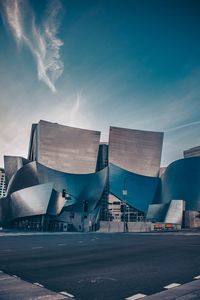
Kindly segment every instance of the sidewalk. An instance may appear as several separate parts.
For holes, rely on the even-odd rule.
[[[144,297],[143,299],[148,300],[200,300],[200,279],[193,281],[167,290],[153,295]],[[138,298],[136,299],[140,299],[142,298]]]
[[[45,288],[41,285],[36,283],[34,284],[27,282],[23,280],[18,277],[8,275],[0,271],[0,299],[3,300],[62,300],[66,299],[67,300],[74,300],[76,299],[72,296],[67,296],[67,293],[63,292],[63,296],[61,293],[56,293]]]
[[[143,232],[125,232],[127,233],[121,232],[105,232],[101,231],[81,232],[68,232],[70,231],[62,232],[49,232],[45,231],[43,232],[31,231],[27,231],[7,230],[0,230],[0,237],[11,236],[19,236],[46,235],[74,235],[93,234],[124,234],[143,235],[183,235],[188,236],[193,235],[200,236],[200,228],[195,228],[197,229],[183,229],[176,231],[149,231]]]
[[[75,300],[74,295],[70,295],[65,292],[57,293],[49,290],[44,287],[40,284],[36,283],[33,284],[25,281],[15,276],[11,276],[4,273],[0,270],[0,299],[3,300]],[[137,300],[141,299],[148,300],[200,300],[200,278],[191,282],[169,289],[165,291],[148,296],[138,294],[125,299],[129,300]]]
[[[65,231],[61,232],[55,232],[39,231],[40,232],[34,231],[16,231],[12,230],[12,231],[7,230],[6,232],[6,230],[2,230],[1,232],[0,230],[0,237],[3,236],[20,236],[24,235],[22,236],[35,235],[60,235],[67,234],[65,235],[78,234],[83,234],[83,232],[66,232],[68,231],[64,232]],[[87,233],[86,231],[85,233]]]

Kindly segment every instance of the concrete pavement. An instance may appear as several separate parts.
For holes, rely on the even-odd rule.
[[[193,278],[200,275],[200,264],[199,260],[200,244],[197,231],[193,232],[185,231],[186,232],[139,234],[98,234],[94,233],[88,234],[45,234],[47,233],[35,234],[29,233],[25,235],[5,235],[0,237],[0,269],[6,273],[12,275],[16,275],[31,283],[38,283],[46,287],[47,289],[58,293],[64,291],[73,295],[78,300],[123,300],[138,295],[149,295],[162,292],[165,287],[177,283],[182,286],[187,283],[193,280]]]
[[[64,291],[60,293],[56,293],[49,290],[37,283],[32,284],[25,281],[16,276],[11,276],[4,273],[0,270],[0,299],[3,300],[66,300],[76,300],[73,296]],[[149,296],[142,294],[135,294],[125,299],[127,300],[135,300],[139,299],[150,300],[200,300],[200,279],[175,287],[168,287],[168,290]]]
[[[145,300],[199,300],[200,298],[200,280],[194,280],[194,281],[178,286],[156,294],[142,298]]]
[[[56,293],[45,288],[41,285],[37,283],[33,284],[27,282],[16,276],[11,276],[1,271],[0,272],[0,299],[3,300],[65,300],[63,299],[69,300],[76,299],[69,295],[67,296],[66,294]]]

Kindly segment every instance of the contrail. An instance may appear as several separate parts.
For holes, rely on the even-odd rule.
[[[73,106],[72,107],[69,120],[70,120],[70,123],[71,125],[75,123],[74,122],[78,115],[81,103],[81,93],[77,93],[76,101],[75,101]]]
[[[187,127],[195,125],[199,125],[200,123],[200,121],[194,121],[196,122],[192,122],[188,123],[175,127],[165,130],[165,132],[170,132],[174,131]]]

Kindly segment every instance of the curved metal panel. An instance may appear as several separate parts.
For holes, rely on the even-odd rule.
[[[169,207],[166,214],[164,221],[166,223],[180,224],[180,225],[182,224],[182,220],[184,207],[184,201],[182,200],[172,200],[170,203]]]
[[[65,200],[62,196],[62,193],[60,193],[56,191],[53,188],[50,200],[48,205],[47,214],[50,215],[56,215],[60,214],[61,211],[64,206]]]
[[[181,199],[186,201],[186,210],[200,211],[200,157],[192,157],[178,160],[169,165],[166,170],[162,178],[162,203],[168,203],[174,199]]]
[[[62,193],[63,189],[65,189],[67,193],[71,195],[71,201],[65,202],[65,207],[70,207],[70,210],[77,211],[82,211],[83,207],[83,202],[86,201],[88,202],[88,211],[92,211],[96,206],[100,199],[104,190],[107,179],[108,168],[105,168],[99,172],[86,174],[70,174],[62,172],[57,171],[46,167],[38,163],[37,164],[37,171],[39,182],[42,183],[52,182],[55,183],[53,187],[55,191]]]
[[[45,183],[47,184],[43,184],[31,187],[26,188],[19,191],[17,191],[11,194],[11,201],[12,219],[36,215],[46,214],[48,206],[52,191],[52,188],[53,184],[51,183]]]
[[[32,132],[35,132],[31,136],[29,152],[29,157],[35,159],[40,163],[50,168],[64,172],[78,174],[91,173],[95,172],[96,168],[97,159],[100,139],[100,132],[66,126],[41,120],[41,121],[32,128]]]
[[[36,163],[34,162],[30,162],[22,167],[15,173],[10,181],[8,186],[7,193],[8,195],[19,190],[29,187],[34,186],[39,184],[39,182],[37,174]]]
[[[183,152],[184,158],[195,157],[200,157],[200,146],[196,146],[198,147],[189,148],[191,149],[186,150]]]
[[[30,162],[30,161],[22,157],[14,156],[4,156],[4,160],[5,174],[6,184],[7,186],[9,182],[14,174],[22,167],[26,164]]]
[[[106,184],[108,169],[106,168],[96,173],[82,174],[70,174],[54,170],[47,167],[36,162],[31,162],[20,168],[13,176],[9,183],[7,196],[5,201],[6,205],[6,209],[2,208],[2,214],[6,216],[7,220],[12,220],[18,218],[44,214],[56,216],[60,214],[63,208],[68,211],[82,213],[84,208],[84,203],[87,203],[87,212],[96,215],[99,209],[99,203]],[[72,200],[70,202],[61,196],[64,189],[65,191],[71,195]]]
[[[122,128],[114,127],[110,127],[109,142],[109,162],[131,172],[142,175],[147,176],[158,176],[160,165],[161,156],[163,139],[163,132],[157,132],[137,130]]]
[[[139,175],[120,168],[116,165],[110,164],[109,175],[109,180],[110,192],[118,198],[122,200],[126,200],[129,205],[141,211],[146,213],[148,209],[148,205],[152,203],[155,196],[157,187],[160,179],[155,177],[151,177]],[[123,195],[122,192],[124,189],[127,190],[127,195]]]
[[[0,198],[0,224],[2,224],[4,216],[4,203],[6,200],[6,198]]]
[[[150,204],[148,208],[148,212],[147,213],[146,218],[148,221],[159,222],[164,222],[165,217],[167,213],[168,207],[169,209],[169,204]]]

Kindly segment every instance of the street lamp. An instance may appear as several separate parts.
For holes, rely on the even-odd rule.
[[[108,227],[108,232],[110,232],[110,222],[112,221],[111,218],[111,213],[112,209],[107,208],[106,210],[107,216],[106,218]]]
[[[82,229],[83,233],[85,230],[84,225],[85,213],[89,212],[88,211],[88,201],[87,200],[83,200],[83,206],[82,221]]]
[[[125,220],[126,212],[126,197],[128,193],[128,192],[125,188],[124,186],[124,189],[122,191],[122,195],[124,196],[123,203],[123,214],[124,218],[123,222],[124,226],[123,231],[126,232],[126,218]]]
[[[85,230],[84,225],[84,221],[85,217],[88,212],[89,205],[88,200],[83,200],[82,205],[82,209],[81,224],[82,222],[81,227],[82,227],[81,230],[82,231],[84,232]],[[66,203],[73,198],[76,200],[78,200],[76,199],[78,198],[73,195],[67,192],[66,189],[63,189],[62,192],[62,197],[65,198]],[[72,217],[71,218],[72,214],[70,214],[70,222],[71,224],[69,225],[72,225],[72,219],[71,221]]]
[[[67,192],[66,189],[63,189],[62,192],[62,196],[65,200],[64,207],[66,203],[67,204],[68,201],[72,200],[72,198],[76,199],[77,198],[73,195]],[[69,231],[72,231],[72,218],[74,218],[74,212],[72,211],[68,212],[70,213],[70,224],[67,225],[69,225],[68,227]]]
[[[126,183],[129,177],[130,178],[133,176],[126,176],[124,177],[123,188],[122,193],[123,197],[123,201],[124,207],[123,211],[124,217],[123,223],[124,225],[123,231],[126,232],[128,231],[127,223],[126,218],[126,206],[127,206],[126,202],[126,198],[128,194],[128,191],[126,187]]]

